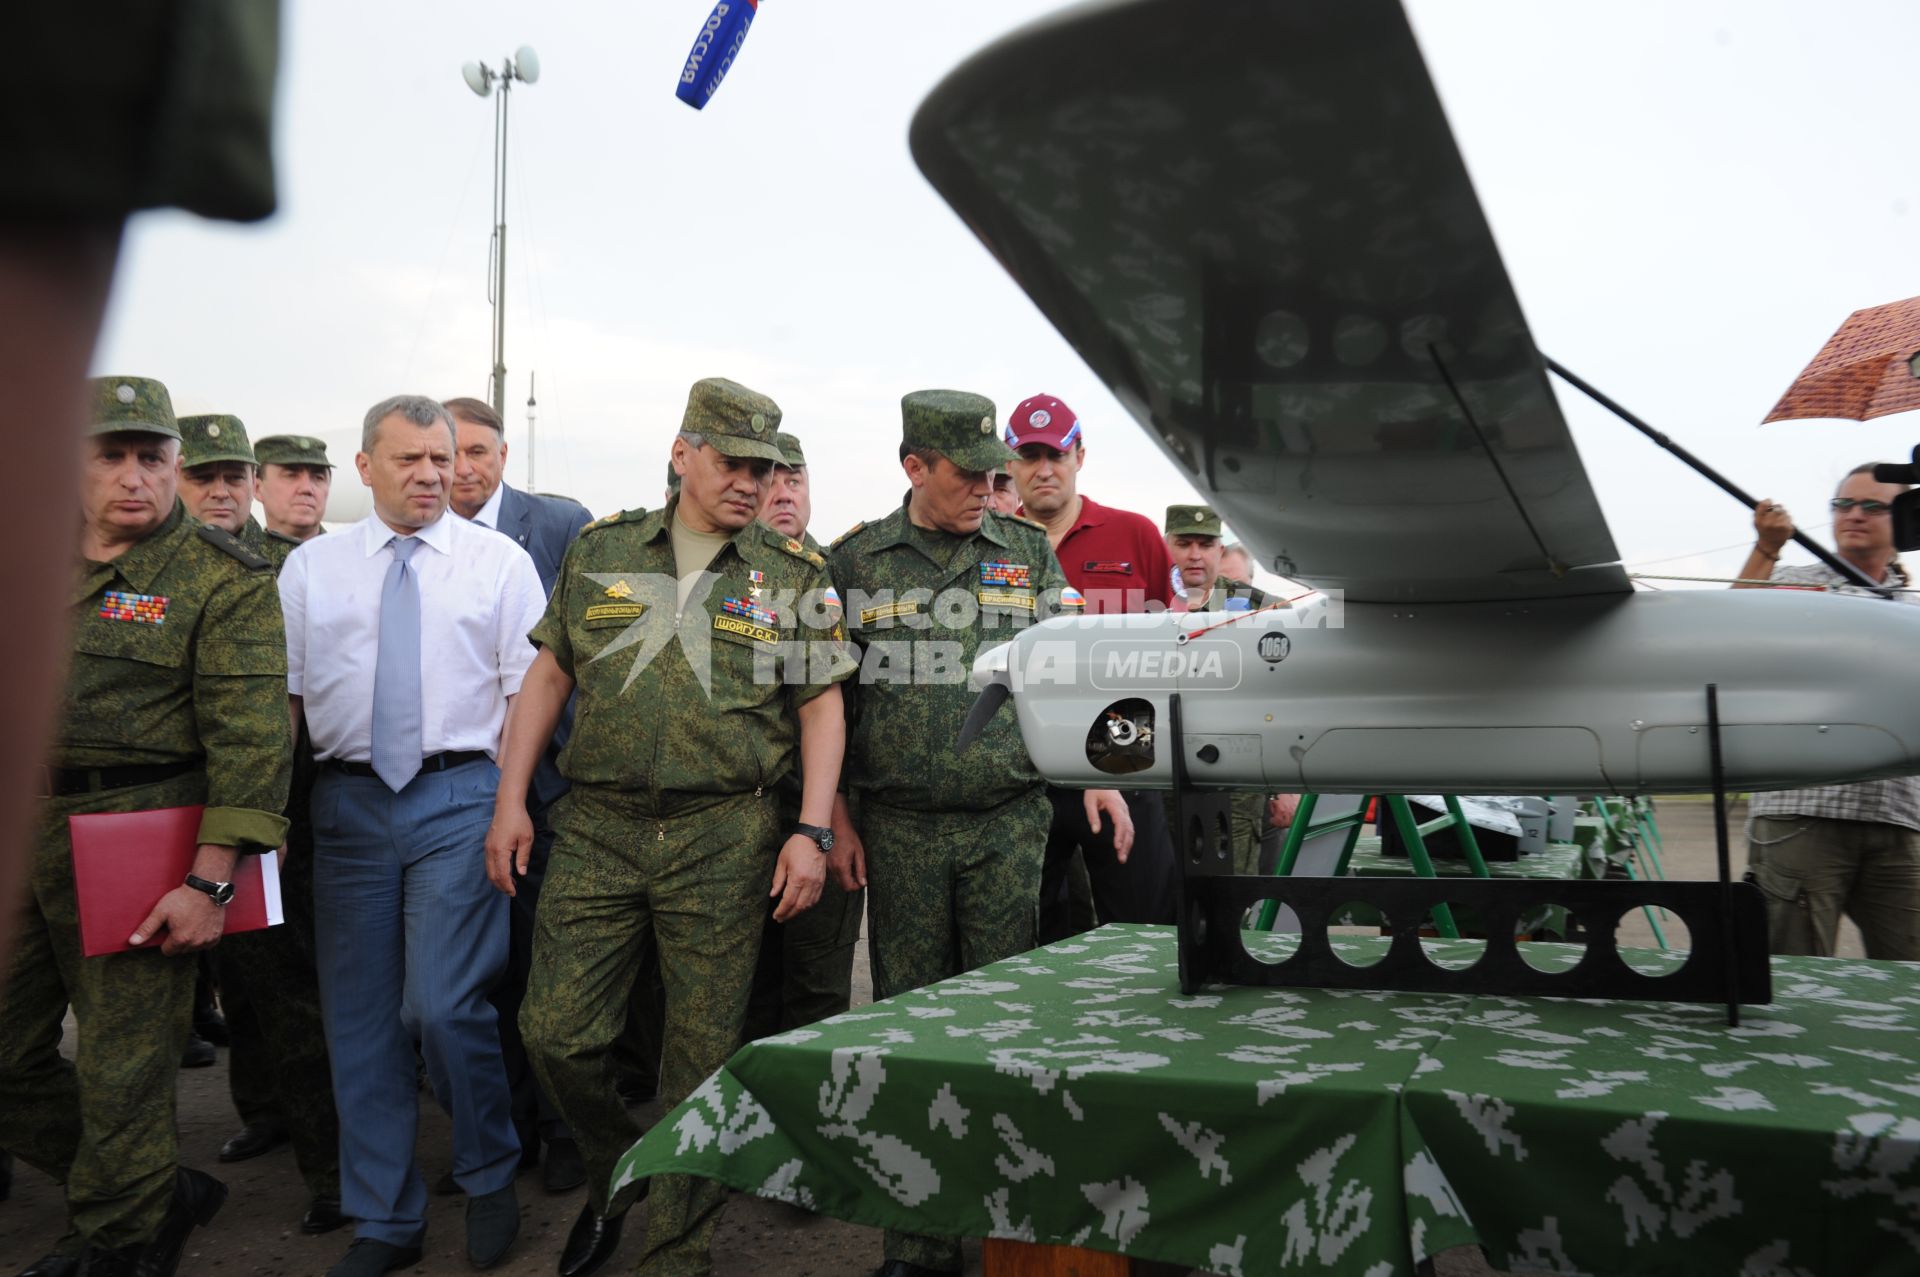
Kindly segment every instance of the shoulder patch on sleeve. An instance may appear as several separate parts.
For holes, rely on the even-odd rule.
[[[617,511],[593,520],[584,525],[580,530],[581,535],[609,526],[643,517],[647,512],[643,507]]]
[[[867,526],[864,521],[858,521],[830,543],[830,549],[836,549],[842,544],[860,532]]]
[[[197,530],[198,536],[204,541],[232,557],[250,570],[261,570],[271,568],[272,564],[269,560],[248,548],[228,532],[209,525],[201,525]]]

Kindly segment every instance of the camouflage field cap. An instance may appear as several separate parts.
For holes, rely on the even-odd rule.
[[[729,457],[782,462],[782,454],[774,442],[782,412],[772,399],[737,383],[721,378],[706,378],[693,384],[681,427],[682,431],[701,434],[716,450]]]
[[[989,471],[1002,466],[1017,455],[999,438],[996,428],[996,410],[992,400],[967,392],[947,390],[925,390],[908,393],[902,400],[903,441],[909,449],[932,449],[966,471]]]
[[[1171,505],[1166,508],[1164,531],[1167,535],[1209,536],[1218,538],[1224,534],[1220,516],[1209,506],[1197,504],[1185,505]]]
[[[286,466],[308,466],[334,468],[328,457],[325,443],[320,439],[308,436],[276,435],[259,440],[254,447],[255,459],[262,464],[270,463]]]
[[[255,463],[256,458],[243,424],[238,417],[226,414],[183,416],[178,421],[182,442],[180,460],[183,468],[225,461]]]
[[[789,469],[799,469],[805,467],[807,463],[801,442],[794,434],[781,432],[775,435],[776,445],[782,454],[782,460],[780,464]]]
[[[158,380],[142,377],[112,376],[93,379],[94,401],[88,432],[93,435],[127,432],[151,433],[179,440],[181,435],[166,387]]]

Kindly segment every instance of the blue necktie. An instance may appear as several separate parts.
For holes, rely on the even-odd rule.
[[[417,576],[408,563],[421,544],[416,537],[395,538],[389,543],[394,555],[382,587],[372,722],[372,766],[379,777],[397,794],[419,772],[423,757],[422,710],[421,606]]]

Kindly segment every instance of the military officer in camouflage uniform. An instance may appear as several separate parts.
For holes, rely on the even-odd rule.
[[[560,1273],[573,1277],[599,1268],[617,1244],[621,1217],[638,1190],[609,1195],[614,1163],[640,1133],[616,1094],[608,1053],[625,1020],[639,949],[653,936],[667,993],[662,1098],[676,1105],[739,1044],[768,898],[781,922],[813,905],[825,880],[832,801],[844,745],[845,720],[838,683],[852,671],[822,557],[756,521],[781,413],[771,399],[727,380],[695,383],[672,455],[682,490],[662,511],[617,514],[589,525],[570,548],[544,618],[530,636],[541,650],[522,687],[507,728],[494,823],[487,842],[489,877],[506,892],[525,868],[533,834],[523,802],[533,768],[570,693],[577,691],[575,725],[558,763],[572,787],[553,809],[555,839],[536,923],[533,964],[520,1024],[538,1076],[575,1134],[587,1168],[589,1200],[562,1254]],[[697,1277],[711,1272],[710,1246],[725,1188],[705,1179],[665,1175],[654,1184],[639,1273]],[[800,823],[783,828],[774,790],[796,766],[801,774]]]
[[[992,471],[1013,456],[996,431],[994,404],[977,394],[923,390],[904,397],[901,460],[912,487],[904,505],[876,522],[859,524],[832,544],[828,566],[845,602],[849,632],[864,656],[853,707],[846,780],[854,801],[836,803],[835,844],[851,851],[844,887],[869,886],[869,942],[876,996],[886,998],[1018,953],[1035,946],[1042,857],[1053,808],[1011,715],[997,716],[967,754],[956,753],[955,740],[975,697],[968,680],[975,653],[1056,612],[1078,613],[1080,600],[1057,563],[1041,524],[988,511]],[[962,1264],[958,1240],[887,1232],[882,1277],[957,1272]],[[1117,821],[1122,853],[1131,843],[1131,823],[1117,790],[1088,792],[1089,822]]]
[[[327,532],[321,521],[327,505],[333,469],[323,441],[309,436],[275,435],[258,440],[253,450],[259,467],[257,497],[264,512],[267,538],[286,546],[281,562],[294,545]]]
[[[264,529],[253,517],[251,507],[257,493],[257,467],[243,422],[229,414],[182,416],[177,423],[181,431],[179,496],[189,515],[203,523],[229,532],[248,548],[278,566],[286,555],[268,556],[263,551]]]
[[[226,1195],[218,1181],[176,1164],[173,1078],[189,1026],[197,953],[216,943],[239,854],[269,853],[283,842],[290,756],[284,633],[270,565],[226,533],[191,520],[177,499],[179,430],[164,386],[144,378],[110,377],[95,381],[95,407],[83,466],[80,547],[72,595],[72,656],[37,824],[29,893],[21,912],[0,1015],[0,1144],[64,1184],[73,1232],[36,1271],[63,1274],[83,1245],[92,1273],[173,1273],[190,1227],[210,1219]],[[156,903],[130,939],[143,948],[82,959],[67,821],[81,813],[135,811],[204,804],[191,872]],[[79,1024],[80,1048],[71,1063],[58,1050],[69,1006]]]
[[[244,1127],[221,1146],[220,1161],[238,1162],[267,1152],[292,1138],[296,1160],[311,1197],[299,1227],[307,1234],[325,1233],[347,1222],[339,1207],[338,1128],[313,955],[311,828],[304,816],[313,781],[310,748],[303,740],[298,744],[289,804],[290,836],[281,876],[286,925],[230,937],[215,955],[230,1038],[229,1091]],[[230,533],[278,569],[300,541],[264,527],[251,515],[251,503],[259,495],[257,454],[239,417],[224,414],[181,417],[182,500],[191,516]]]
[[[865,902],[864,888],[847,891],[830,882],[815,907],[782,924],[767,923],[749,1014],[747,1037],[754,1038],[806,1025],[848,1009],[851,1003],[852,969]],[[783,459],[774,465],[759,517],[763,523],[818,554],[823,549],[806,530],[811,520],[810,478],[803,446],[795,435],[781,431],[775,438]],[[791,776],[777,790],[784,825],[797,821],[800,796],[798,776]]]
[[[1163,528],[1170,554],[1180,577],[1180,592],[1176,594],[1172,611],[1243,612],[1267,606],[1273,600],[1257,589],[1220,575],[1219,566],[1224,552],[1222,521],[1211,507],[1199,504],[1168,505]],[[1236,874],[1253,874],[1259,871],[1260,851],[1269,816],[1267,795],[1252,791],[1240,791],[1233,798],[1231,829]]]

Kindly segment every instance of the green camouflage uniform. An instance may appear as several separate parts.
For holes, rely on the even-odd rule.
[[[545,615],[531,636],[576,683],[575,727],[557,762],[572,786],[554,807],[555,841],[537,916],[532,967],[520,1023],[536,1073],[577,1139],[588,1173],[589,1201],[603,1217],[624,1210],[632,1196],[608,1197],[615,1163],[640,1134],[615,1092],[608,1050],[623,1028],[640,949],[653,939],[667,997],[660,1088],[667,1105],[678,1104],[738,1047],[782,830],[773,789],[799,762],[798,708],[850,672],[837,610],[818,606],[828,583],[823,558],[756,522],[737,532],[712,561],[707,591],[696,589],[679,616],[671,530],[678,496],[663,511],[612,515],[587,526],[569,550]],[[726,1190],[711,1181],[675,1175],[653,1181],[639,1272],[696,1276],[710,1271],[710,1242]],[[726,455],[773,460],[778,409],[771,400],[727,381],[697,382],[683,424]],[[813,646],[816,660],[783,668],[801,681],[785,682],[769,658],[788,644]]]
[[[1005,641],[1036,620],[1073,608],[1074,595],[1039,524],[986,512],[976,533],[960,535],[914,525],[905,506],[875,523],[856,525],[831,548],[828,565],[846,606],[849,634],[863,654],[844,779],[857,806],[869,887],[869,940],[876,997],[887,998],[1034,947],[1044,845],[1051,816],[1045,785],[1027,755],[1013,714],[998,715],[964,755],[954,744],[975,696],[968,679],[977,650]],[[993,403],[977,395],[929,390],[903,399],[904,439],[911,448],[932,448],[965,470],[989,470],[1012,455],[995,432]],[[884,1255],[942,1271],[961,1267],[957,1240],[887,1232]]]
[[[0,1144],[65,1184],[72,1222],[81,1239],[109,1249],[152,1239],[174,1197],[176,1154],[174,1128],[175,1075],[189,1027],[196,958],[163,956],[156,948],[81,959],[67,817],[81,813],[134,811],[204,803],[199,841],[259,854],[282,844],[290,762],[284,633],[274,576],[228,534],[197,524],[178,503],[159,529],[109,563],[78,562],[73,602],[73,656],[50,764],[51,780],[100,786],[127,779],[100,776],[97,769],[185,767],[180,775],[45,799],[39,808],[30,880],[0,1012]],[[138,431],[178,437],[165,387],[136,377],[98,380],[93,432]],[[80,1027],[75,1059],[69,1063],[58,1051],[69,1004]]]
[[[864,887],[845,892],[830,878],[819,901],[810,910],[779,924],[769,914],[750,1009],[746,1036],[750,1039],[804,1026],[850,1009],[853,967],[866,895]],[[797,770],[775,790],[783,829],[790,829],[798,822],[802,793]],[[807,465],[803,447],[796,435],[781,431],[775,438],[787,468],[798,469]],[[806,550],[819,554],[824,548],[805,530],[800,538]]]
[[[1232,801],[1230,828],[1236,874],[1250,875],[1258,873],[1262,839],[1267,827],[1267,795],[1257,791],[1244,790],[1236,793]],[[1209,506],[1196,504],[1167,506],[1163,530],[1170,537],[1178,535],[1223,537],[1224,529],[1218,514]],[[1216,576],[1204,605],[1190,611],[1225,612],[1230,601],[1246,600],[1246,610],[1258,609],[1273,601],[1260,590],[1222,576]]]
[[[228,1083],[233,1105],[244,1124],[285,1124],[303,1177],[312,1196],[339,1197],[338,1129],[314,963],[312,895],[311,830],[304,814],[314,775],[310,747],[303,738],[297,746],[291,789],[289,847],[281,878],[286,925],[226,938],[212,955],[230,1038]],[[179,417],[182,469],[233,461],[257,467],[260,460],[242,420],[228,413]],[[266,530],[251,514],[235,539],[278,571],[298,541]],[[285,450],[269,450],[276,460]]]

